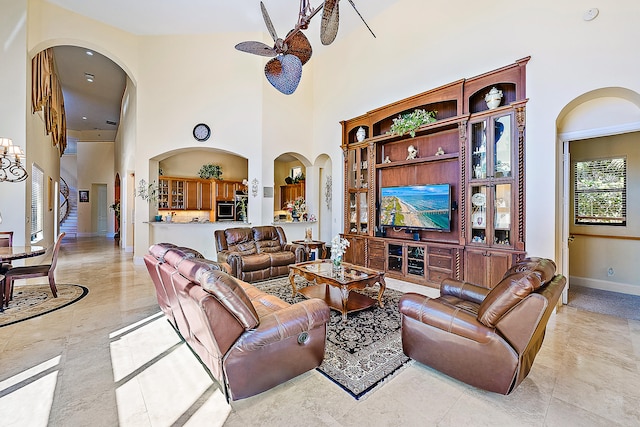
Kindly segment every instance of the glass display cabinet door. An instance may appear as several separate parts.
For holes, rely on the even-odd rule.
[[[349,227],[347,231],[350,233],[356,233],[358,230],[357,206],[357,193],[350,192],[349,195]]]
[[[367,154],[368,152],[366,147],[358,149],[359,153],[358,160],[359,161],[360,171],[358,178],[359,179],[358,184],[359,188],[366,189],[368,188],[368,158]]]
[[[487,122],[485,121],[478,122],[471,125],[471,179],[485,179],[487,176],[487,147],[486,143],[487,137]]]
[[[511,124],[512,122],[510,113],[509,115],[497,117],[494,122],[494,139],[495,143],[493,148],[493,178],[504,178],[512,176],[512,162],[511,158],[512,152],[512,144],[511,137],[512,133]]]
[[[358,164],[356,158],[356,150],[349,150],[348,153],[348,168],[349,166],[347,182],[348,188],[356,188],[358,179],[360,173],[358,169]]]
[[[487,240],[487,186],[481,185],[483,186],[471,186],[471,242],[475,243],[486,244]]]
[[[424,277],[425,273],[425,266],[424,247],[408,245],[407,248],[407,273],[413,275]]]
[[[395,244],[388,244],[387,270],[389,271],[402,272],[403,262],[403,246]]]
[[[511,184],[500,184],[495,186],[494,209],[494,244],[501,245],[510,245],[511,243],[511,189]]]
[[[169,192],[168,181],[164,179],[159,180],[158,197],[158,209],[169,209]]]
[[[367,234],[368,230],[368,194],[365,192],[360,192],[359,195],[359,202],[358,206],[359,210],[359,233]]]

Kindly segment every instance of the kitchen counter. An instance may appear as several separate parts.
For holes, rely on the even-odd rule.
[[[205,258],[216,261],[217,256],[214,237],[214,231],[235,227],[251,227],[251,224],[240,221],[198,222],[187,221],[183,222],[149,221],[145,223],[150,226],[149,238],[151,244],[166,242],[175,244],[179,246],[185,246],[199,251]]]

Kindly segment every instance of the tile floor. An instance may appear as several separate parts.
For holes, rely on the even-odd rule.
[[[134,265],[130,256],[104,237],[64,241],[56,274],[59,283],[77,283],[90,287],[90,293],[81,301],[51,314],[0,329],[0,426],[288,426],[564,426],[640,426],[640,323],[563,307],[550,320],[545,341],[529,376],[513,394],[504,396],[477,390],[413,362],[358,402],[317,371],[311,371],[258,396],[227,405],[222,393],[159,313],[152,285],[145,267]],[[412,290],[413,285],[391,280],[390,287]]]

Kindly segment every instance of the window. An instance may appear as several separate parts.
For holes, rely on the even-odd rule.
[[[36,164],[32,164],[32,175],[31,226],[31,242],[34,243],[43,239],[44,201],[44,172]]]
[[[574,210],[575,224],[586,225],[626,225],[626,158],[622,157],[574,162]]]

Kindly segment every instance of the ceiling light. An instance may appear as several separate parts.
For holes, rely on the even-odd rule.
[[[84,72],[86,73],[84,74],[87,81],[91,83],[94,82],[95,76],[92,74]]]
[[[87,120],[87,117],[85,116],[82,117],[83,120]]]
[[[86,54],[89,56],[93,56],[94,54],[92,51],[88,50],[87,49]]]

